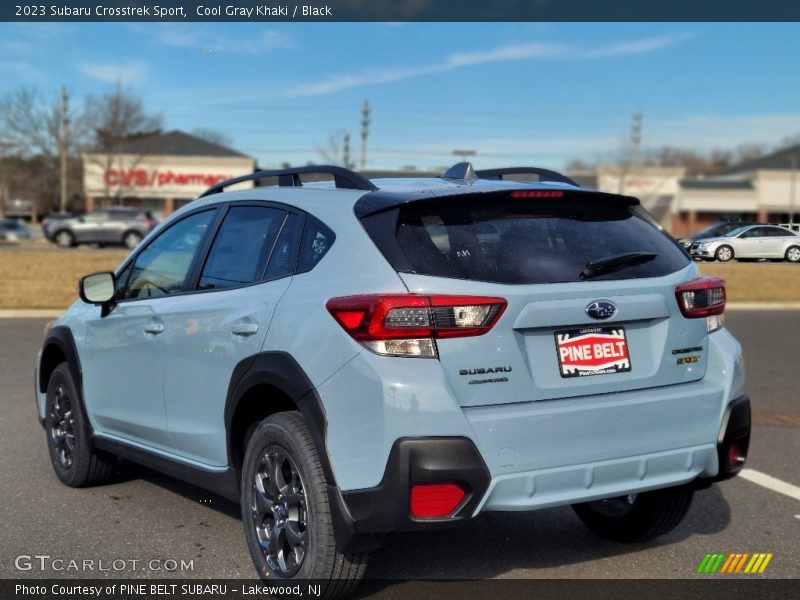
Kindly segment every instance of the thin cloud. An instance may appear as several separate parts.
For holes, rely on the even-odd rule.
[[[181,24],[163,23],[144,27],[138,24],[130,26],[133,30],[151,37],[156,44],[176,48],[200,48],[209,49],[213,52],[223,52],[252,54],[277,49],[296,47],[296,43],[289,33],[271,29],[263,29],[254,35],[233,36],[220,33],[219,29],[213,31],[206,27],[199,27],[194,24]]]
[[[36,83],[47,82],[48,78],[44,74],[41,69],[27,61],[12,61],[0,60],[0,73],[4,73],[9,74],[12,78],[18,82],[29,82]]]
[[[386,155],[413,162],[414,157],[438,157],[443,164],[452,157],[452,148],[472,148],[477,150],[475,161],[483,167],[492,167],[513,162],[532,163],[557,168],[571,159],[577,158],[601,162],[616,161],[627,140],[622,132],[609,131],[595,134],[566,136],[557,134],[532,137],[497,137],[457,136],[441,142],[418,144],[408,148],[383,149],[379,144],[372,151],[379,156]],[[644,120],[643,145],[645,151],[670,146],[706,152],[716,149],[730,149],[743,144],[762,144],[770,146],[794,133],[800,133],[800,113],[739,115],[727,117],[712,115],[697,115],[671,119]]]
[[[649,128],[645,119],[645,142],[650,146],[667,145],[689,147],[703,151],[720,148],[725,149],[749,143],[773,144],[793,134],[800,133],[800,113],[786,113],[782,114],[738,115],[734,116],[696,115],[675,119],[655,121]]]
[[[138,84],[144,82],[147,76],[148,68],[146,64],[140,61],[131,61],[124,63],[99,63],[83,62],[78,65],[78,69],[86,76],[99,81],[107,83]]]
[[[325,95],[352,88],[375,84],[396,82],[421,76],[440,73],[477,65],[504,62],[539,60],[578,60],[621,57],[655,52],[681,43],[693,36],[689,33],[684,32],[679,34],[658,36],[634,40],[627,42],[590,47],[575,45],[540,42],[504,45],[484,51],[454,53],[435,63],[412,66],[370,70],[350,75],[332,74],[320,81],[297,85],[286,90],[280,97],[303,97]]]
[[[600,47],[588,52],[586,56],[589,58],[610,58],[650,53],[680,44],[693,38],[694,34],[691,32],[685,32],[678,34],[657,36],[615,44],[605,47]]]

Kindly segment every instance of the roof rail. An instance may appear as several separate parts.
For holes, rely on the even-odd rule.
[[[326,174],[333,175],[336,188],[352,189],[368,191],[374,191],[378,189],[372,182],[354,171],[343,167],[328,165],[315,165],[275,170],[262,170],[220,182],[209,188],[198,197],[204,197],[221,192],[227,187],[239,183],[275,177],[278,177],[278,185],[282,187],[298,187],[303,185],[300,178],[300,174]]]
[[[502,168],[482,170],[476,171],[476,175],[480,178],[485,179],[496,179],[503,180],[506,176],[528,174],[539,176],[539,181],[561,182],[580,187],[575,181],[560,173],[552,170],[535,167],[511,167],[509,168]]]

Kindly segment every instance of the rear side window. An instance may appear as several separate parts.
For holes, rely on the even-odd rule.
[[[796,234],[789,230],[775,227],[769,229],[769,237],[785,237],[796,236]]]
[[[465,198],[407,204],[399,209],[395,232],[395,252],[384,252],[398,270],[436,276],[511,284],[529,284],[582,281],[581,275],[588,263],[630,253],[656,254],[643,261],[624,265],[592,276],[592,280],[658,277],[678,270],[689,264],[689,258],[666,234],[649,223],[630,206],[589,198],[585,200],[527,201],[490,198]],[[384,246],[372,233],[377,245]]]
[[[80,217],[80,221],[89,223],[105,221],[109,219],[109,213],[104,211],[93,211],[95,212],[88,213]]]
[[[298,260],[297,272],[302,273],[311,270],[322,258],[328,251],[332,245],[335,239],[334,232],[323,223],[309,214],[306,219],[300,246]]]
[[[294,214],[289,214],[282,228],[278,238],[275,244],[270,257],[264,279],[269,280],[277,279],[292,274],[294,270],[294,265],[293,258],[295,257],[296,241],[299,236],[298,226],[297,222],[299,218]]]
[[[278,209],[266,207],[240,206],[231,208],[226,215],[212,245],[198,284],[198,289],[218,289],[250,284],[261,280],[278,236],[288,213]]]

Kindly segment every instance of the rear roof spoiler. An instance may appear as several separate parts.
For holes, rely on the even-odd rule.
[[[640,206],[640,201],[635,197],[592,190],[563,188],[550,189],[534,188],[527,190],[523,187],[513,188],[493,188],[429,190],[394,192],[382,189],[362,195],[354,204],[354,213],[359,218],[418,202],[451,201],[458,201],[483,198],[491,201],[515,198],[515,194],[531,191],[540,193],[541,198],[531,197],[531,201],[545,200],[555,202],[574,200],[632,206]]]

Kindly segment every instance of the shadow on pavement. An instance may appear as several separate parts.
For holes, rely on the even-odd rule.
[[[382,546],[372,554],[363,584],[358,588],[357,597],[365,597],[393,584],[391,580],[450,579],[484,579],[498,577],[510,571],[522,569],[530,579],[539,577],[536,571],[634,553],[651,548],[678,543],[693,535],[709,535],[725,530],[731,519],[731,508],[716,485],[709,489],[697,492],[692,506],[684,522],[673,532],[654,541],[635,544],[624,544],[606,540],[595,535],[581,523],[569,506],[530,512],[508,513],[486,513],[458,528],[420,533],[396,533],[387,535]],[[195,502],[213,497],[207,508],[240,520],[240,510],[237,504],[198,488],[127,461],[121,461],[117,482],[140,479],[161,487]]]
[[[651,542],[635,544],[623,544],[606,540],[595,535],[581,523],[570,507],[515,513],[487,513],[457,529],[426,533],[398,533],[387,536],[382,547],[373,555],[365,577],[376,580],[399,578],[424,579],[455,579],[492,578],[517,569],[528,570],[527,577],[536,578],[536,569],[546,569],[639,552],[648,548],[678,543],[694,534],[707,535],[724,530],[730,522],[731,510],[718,488],[713,488],[696,493],[692,507],[683,523],[671,533]],[[367,581],[364,585],[365,591],[376,589]]]

